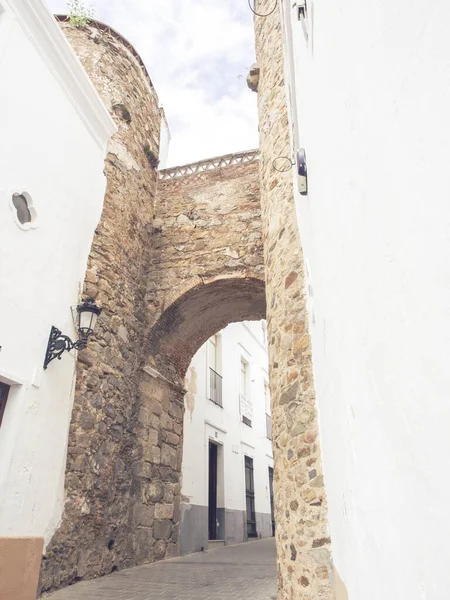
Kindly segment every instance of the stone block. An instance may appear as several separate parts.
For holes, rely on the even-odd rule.
[[[157,430],[159,430],[161,426],[161,422],[160,418],[156,415],[155,414],[151,414],[149,422],[149,425],[153,428]]]
[[[180,485],[177,483],[170,482],[165,484],[164,502],[167,504],[173,504],[175,496],[179,495],[180,491]]]
[[[154,379],[150,377],[147,377],[144,375],[141,380],[139,384],[139,391],[142,398],[151,397],[153,397],[155,389],[155,386]]]
[[[146,528],[136,529],[136,531],[134,534],[134,548],[135,560],[138,560],[140,564],[147,562],[152,562],[154,557],[153,552],[153,545],[154,541],[151,529]]]
[[[153,553],[155,560],[161,560],[165,558],[166,552],[166,542],[164,539],[160,539],[156,541],[155,542],[153,546]]]
[[[153,503],[154,504],[159,502],[163,499],[164,495],[164,485],[158,481],[154,481],[150,483],[146,483],[143,489],[143,494],[147,502]]]
[[[153,505],[149,505],[138,503],[137,502],[133,510],[133,522],[135,526],[139,526],[149,528],[153,526],[154,519],[155,515],[155,508]]]
[[[182,421],[183,417],[184,410],[183,407],[178,404],[178,402],[173,401],[171,404],[169,412],[174,418],[180,422]]]
[[[179,551],[178,544],[169,542],[166,549],[166,558],[174,558],[178,556],[179,555]]]
[[[133,472],[135,476],[140,477],[146,479],[151,479],[153,474],[152,469],[152,465],[142,460],[140,461],[136,461],[133,465]]]
[[[171,540],[174,544],[177,544],[178,543],[179,535],[179,525],[174,525],[172,529],[172,533]]]
[[[178,461],[177,450],[166,444],[162,444],[161,455],[161,464],[168,466],[175,470],[177,469]]]
[[[180,436],[176,434],[171,432],[167,432],[166,437],[166,439],[167,443],[173,445],[178,446],[178,445],[180,442]]]
[[[159,433],[157,430],[153,429],[150,429],[148,433],[148,440],[149,444],[154,446],[158,445],[159,439]]]
[[[160,420],[162,428],[167,431],[173,431],[174,425],[174,419],[167,414],[168,413],[163,413],[161,416],[161,420]]]
[[[152,397],[148,397],[142,400],[142,405],[140,410],[147,416],[148,421],[150,421],[151,415],[161,416],[163,412],[161,402],[156,399]]]
[[[174,509],[172,504],[157,504],[154,508],[155,519],[172,519],[173,515]]]
[[[180,496],[176,496],[175,498],[174,496],[173,507],[173,522],[177,524],[180,520],[181,506],[181,501]]]
[[[153,528],[153,535],[156,540],[162,539],[167,540],[171,537],[172,531],[172,524],[170,520],[155,520]]]
[[[86,411],[83,411],[79,417],[79,421],[78,421],[81,428],[87,431],[92,430],[94,427],[95,423],[95,419],[93,415]]]
[[[162,449],[157,446],[152,446],[149,453],[150,459],[149,459],[152,463],[157,465],[161,463],[161,450]]]

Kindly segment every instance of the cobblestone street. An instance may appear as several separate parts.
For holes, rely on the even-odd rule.
[[[51,600],[271,600],[276,599],[276,559],[274,538],[232,546],[215,548],[205,553],[197,554],[151,564],[115,573],[100,579],[80,583],[45,597]]]

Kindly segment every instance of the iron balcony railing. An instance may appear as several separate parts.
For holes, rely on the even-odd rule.
[[[222,407],[222,376],[220,375],[214,370],[210,367],[210,384],[209,399],[217,405]]]
[[[272,440],[272,420],[270,415],[266,414],[266,434],[268,439],[271,440]]]

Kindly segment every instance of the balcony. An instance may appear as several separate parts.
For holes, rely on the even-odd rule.
[[[272,420],[270,415],[266,414],[266,435],[269,440],[272,440]]]
[[[209,398],[212,402],[221,407],[222,407],[222,376],[215,371],[210,367],[209,379],[210,381]]]

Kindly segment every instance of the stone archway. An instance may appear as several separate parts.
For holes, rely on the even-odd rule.
[[[148,156],[158,157],[162,115],[153,85],[132,48],[118,33],[100,23],[94,22],[82,30],[63,24],[63,28],[119,127],[110,143],[105,168],[107,188],[101,220],[95,234],[84,284],[84,294],[95,297],[103,307],[94,341],[78,356],[75,400],[69,434],[65,487],[65,504],[62,522],[48,544],[42,570],[41,590],[48,590],[142,563],[172,556],[178,552],[177,538],[183,407],[183,377],[192,355],[207,337],[231,321],[265,316],[264,268],[259,183],[258,152],[251,151],[157,173],[157,162]]]
[[[330,556],[314,390],[302,254],[295,217],[291,173],[280,174],[272,169],[273,158],[285,154],[290,145],[284,94],[279,14],[276,10],[271,17],[257,22],[257,49],[259,60],[270,67],[261,71],[259,94],[261,161],[254,150],[156,172],[162,114],[154,87],[137,53],[122,36],[104,24],[93,21],[85,28],[62,27],[119,127],[109,145],[105,168],[107,187],[103,213],[93,241],[84,286],[85,294],[97,298],[103,308],[95,339],[78,357],[74,410],[70,424],[63,519],[46,550],[40,589],[49,590],[116,570],[175,555],[178,551],[181,450],[183,409],[183,376],[191,358],[203,341],[231,321],[263,318],[267,301],[275,473],[275,495],[280,598],[291,599],[301,593],[307,598],[329,598]]]
[[[198,285],[185,293],[166,309],[152,329],[149,339],[150,360],[153,366],[146,365],[143,369],[139,390],[139,406],[136,427],[136,460],[133,475],[133,507],[130,526],[136,541],[135,556],[138,563],[177,555],[180,520],[181,488],[181,474],[184,404],[185,390],[183,386],[185,372],[194,354],[208,338],[231,322],[245,320],[258,320],[265,317],[265,289],[263,280],[251,278],[225,278]]]

